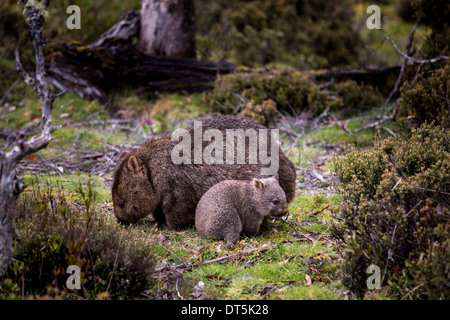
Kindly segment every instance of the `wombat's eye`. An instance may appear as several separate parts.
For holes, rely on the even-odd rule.
[[[274,205],[278,205],[279,204],[279,200],[274,200],[272,201]]]
[[[125,202],[123,201],[119,203],[119,207],[123,209],[125,206]]]

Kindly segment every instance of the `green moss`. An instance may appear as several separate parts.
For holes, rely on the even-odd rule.
[[[310,286],[294,286],[291,288],[287,288],[274,296],[278,299],[289,300],[343,300],[344,298],[343,294],[335,290],[329,288],[322,285],[314,284]]]

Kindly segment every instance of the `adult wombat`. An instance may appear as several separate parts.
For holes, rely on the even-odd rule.
[[[229,245],[234,245],[239,239],[241,233],[251,236],[258,234],[262,222],[265,217],[278,217],[287,214],[287,204],[285,194],[278,182],[278,174],[273,177],[265,179],[255,179],[247,181],[229,180],[221,182],[215,185],[204,194],[197,205],[195,216],[195,226],[201,236],[216,239],[226,239]]]
[[[260,163],[252,164],[248,162],[239,165],[236,161],[232,164],[206,164],[204,160],[199,163],[183,164],[175,164],[171,159],[172,150],[178,145],[180,141],[171,141],[170,137],[151,139],[142,147],[123,156],[117,167],[113,177],[112,194],[115,215],[120,222],[126,223],[135,222],[151,213],[159,225],[166,223],[169,228],[176,229],[184,228],[194,224],[195,218],[195,208],[202,195],[211,187],[219,182],[226,180],[248,180],[254,177],[261,178],[268,177],[261,175],[261,168],[267,166]],[[201,121],[203,131],[214,128],[225,134],[226,129],[253,129],[257,131],[266,128],[250,118],[234,116],[221,116]],[[279,148],[279,183],[286,194],[287,201],[290,202],[295,197],[295,184],[296,174],[293,164]],[[195,134],[194,125],[187,128],[192,138]],[[203,141],[203,147],[208,146],[210,142]],[[247,147],[246,160],[249,156],[249,152]],[[270,146],[270,137],[266,143]],[[238,152],[234,152],[235,159]],[[227,145],[223,144],[224,151]]]

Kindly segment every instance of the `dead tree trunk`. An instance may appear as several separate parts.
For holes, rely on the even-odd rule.
[[[142,0],[141,11],[141,29],[139,42],[139,46],[141,50],[151,55],[160,56],[165,56],[175,58],[196,58],[195,32],[194,13],[194,0]]]
[[[25,6],[24,15],[28,21],[29,29],[29,35],[33,42],[35,52],[36,64],[36,70],[34,75],[25,71],[20,61],[19,54],[16,49],[16,64],[19,74],[24,78],[26,83],[32,86],[38,94],[42,103],[41,130],[39,137],[34,136],[28,140],[20,134],[11,146],[5,145],[5,147],[11,147],[11,150],[7,152],[0,150],[0,276],[4,274],[12,258],[12,252],[15,229],[14,224],[14,215],[18,198],[20,194],[26,186],[16,175],[15,169],[17,165],[25,156],[35,152],[47,146],[52,139],[52,132],[57,129],[52,125],[52,109],[55,96],[51,90],[47,81],[44,57],[44,51],[45,41],[42,37],[42,29],[44,21],[44,16],[47,3],[46,1],[39,2],[39,7],[29,1],[23,0]]]

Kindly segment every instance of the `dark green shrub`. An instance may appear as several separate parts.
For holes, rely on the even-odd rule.
[[[360,297],[368,290],[366,283],[368,276],[366,272],[369,265],[377,265],[381,271],[382,286],[388,286],[390,294],[401,299],[450,299],[450,293],[450,170],[450,132],[442,127],[425,124],[417,129],[413,129],[410,139],[390,138],[376,141],[373,148],[361,151],[350,147],[345,157],[334,161],[334,170],[339,180],[336,187],[342,197],[341,205],[338,211],[342,221],[334,226],[334,233],[344,241],[346,249],[343,268],[344,277],[343,282],[354,294]]]
[[[212,59],[227,59],[242,65],[253,67],[261,66],[274,61],[288,63],[298,68],[315,68],[319,63],[321,67],[347,65],[357,61],[357,52],[362,48],[358,33],[354,26],[353,15],[354,0],[325,1],[321,0],[255,0],[251,1],[241,0],[218,0],[216,1],[197,1],[196,11],[197,35],[201,48],[200,56],[206,57],[202,45],[212,52]]]
[[[243,72],[226,75],[217,79],[213,91],[208,97],[210,104],[216,111],[225,112],[242,108],[248,109],[247,100],[252,101],[252,107],[262,105],[265,100],[273,100],[277,109],[291,113],[308,110],[315,114],[319,114],[328,108],[332,112],[338,112],[347,116],[358,112],[367,107],[372,107],[381,105],[383,101],[383,96],[370,85],[359,85],[354,81],[350,80],[333,84],[326,90],[322,90],[302,73],[285,70],[259,71]],[[254,113],[254,111],[248,110],[244,112]]]
[[[0,299],[9,298],[34,297],[69,298],[72,293],[87,299],[118,298],[139,298],[142,291],[151,287],[154,267],[152,251],[154,242],[149,234],[136,230],[127,230],[116,222],[114,217],[99,208],[93,207],[93,193],[89,184],[87,188],[79,186],[80,200],[69,200],[72,196],[62,189],[58,190],[49,187],[45,190],[38,188],[31,192],[25,191],[18,206],[16,225],[20,235],[16,240],[13,253],[14,262],[9,268],[5,276],[0,279]],[[66,287],[66,281],[70,275],[65,272],[69,265],[78,265],[81,270],[81,290],[69,291]]]
[[[450,61],[447,61],[446,65],[439,69],[431,73],[420,76],[410,90],[411,82],[405,82],[401,89],[401,102],[398,113],[397,120],[398,124],[404,129],[409,130],[410,127],[415,127],[419,126],[426,121],[430,122],[435,121],[448,128],[450,123],[449,114],[449,98],[448,94],[450,89]]]
[[[425,58],[434,58],[441,55],[450,55],[450,2],[446,0],[435,0],[431,1],[427,0],[411,0],[411,5],[418,20],[427,26],[430,27],[431,31],[427,36],[421,48],[421,55]]]
[[[252,101],[246,104],[245,108],[238,115],[251,118],[257,121],[267,127],[271,126],[273,124],[274,120],[278,118],[276,104],[273,100],[269,99],[270,100],[265,100],[260,104],[256,104]]]
[[[265,100],[272,99],[277,104],[277,109],[289,112],[307,110],[311,110],[316,113],[319,113],[325,109],[328,100],[328,96],[320,91],[317,85],[306,78],[302,73],[298,72],[284,71],[275,70],[268,72],[244,72],[232,74],[220,77],[216,80],[213,92],[209,96],[209,100],[212,107],[218,111],[226,111],[224,108],[231,110],[242,103],[242,97],[248,100],[252,100],[254,104],[259,105]]]
[[[412,5],[412,0],[399,0],[397,4],[397,12],[400,17],[406,21],[415,21],[416,19],[415,13],[414,9]]]
[[[383,102],[383,96],[370,85],[358,85],[354,80],[350,80],[341,82],[333,84],[329,89],[334,92],[339,100],[334,103],[330,109],[332,111],[340,111],[346,114],[352,114],[361,110],[365,107],[369,107],[380,106]]]

